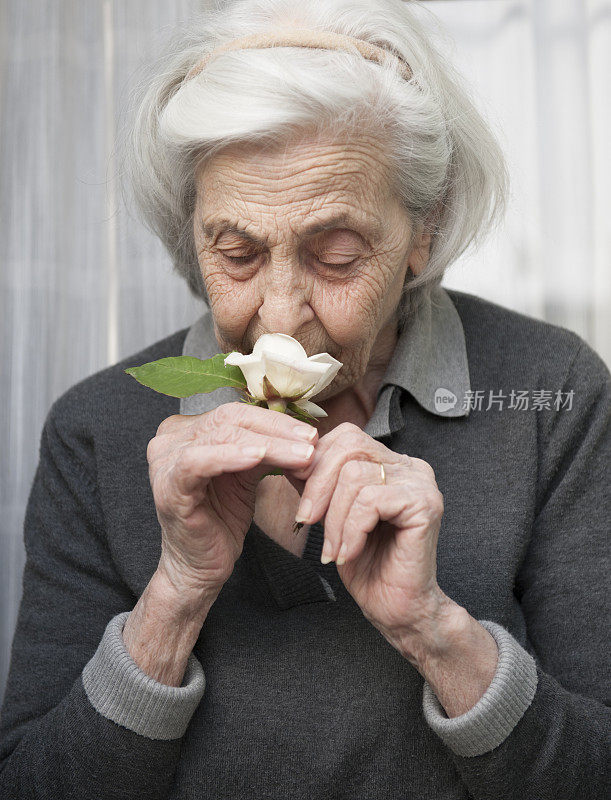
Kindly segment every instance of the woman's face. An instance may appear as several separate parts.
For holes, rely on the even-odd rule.
[[[217,338],[223,352],[238,351],[248,354],[263,333],[285,333],[297,339],[309,355],[326,351],[345,365],[330,386],[315,398],[322,401],[357,383],[365,374],[369,363],[391,330],[394,337],[397,308],[408,264],[417,275],[428,260],[429,237],[419,233],[409,247],[412,228],[406,213],[392,193],[389,166],[375,136],[340,141],[305,138],[273,149],[227,147],[200,168],[196,176],[197,198],[194,220],[194,233],[199,263],[210,301]]]

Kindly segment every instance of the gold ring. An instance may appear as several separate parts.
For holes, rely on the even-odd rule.
[[[382,484],[386,484],[385,472],[384,467],[382,463],[379,464],[381,473]]]

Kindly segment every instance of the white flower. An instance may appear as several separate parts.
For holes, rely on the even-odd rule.
[[[284,401],[292,402],[312,416],[321,417],[328,416],[323,409],[309,400],[329,385],[343,364],[325,352],[308,357],[306,352],[299,342],[290,336],[279,333],[263,334],[255,343],[252,354],[246,355],[234,351],[225,358],[225,364],[238,366],[244,375],[250,394],[258,400],[273,401],[280,399],[280,406]]]

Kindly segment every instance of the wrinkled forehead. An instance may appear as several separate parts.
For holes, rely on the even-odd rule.
[[[310,200],[322,199],[349,206],[379,204],[390,192],[390,169],[387,155],[382,145],[373,137],[364,135],[359,137],[339,138],[324,137],[304,138],[263,146],[234,143],[222,149],[199,165],[196,172],[196,185],[198,200],[213,201],[215,205],[235,201],[238,197],[243,202],[263,202],[267,204],[306,203]]]

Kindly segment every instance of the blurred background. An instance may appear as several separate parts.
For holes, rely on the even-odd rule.
[[[0,703],[3,695],[19,601],[24,557],[22,521],[37,462],[41,429],[52,402],[74,383],[194,321],[204,310],[177,276],[160,244],[123,205],[118,190],[115,135],[129,110],[129,89],[135,76],[163,44],[176,22],[208,4],[202,0],[0,0]],[[418,4],[439,42],[472,85],[476,101],[498,135],[506,153],[512,179],[511,203],[504,226],[477,252],[467,254],[449,270],[443,283],[575,331],[611,364],[611,243],[608,213],[610,110],[607,102],[611,55],[611,0],[432,0]]]

